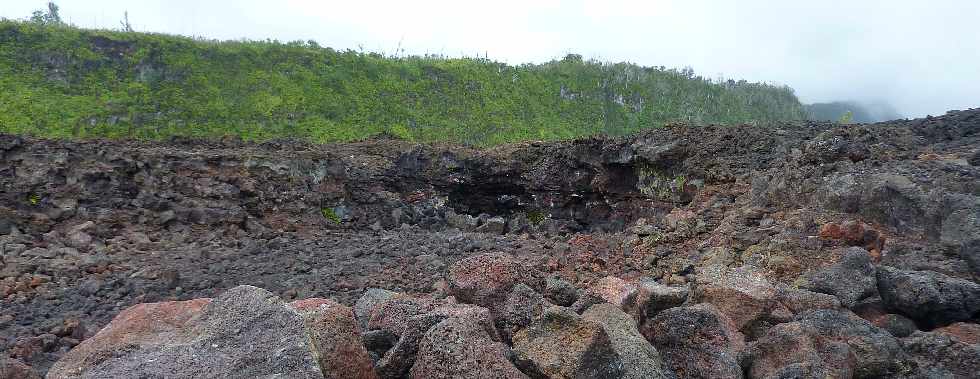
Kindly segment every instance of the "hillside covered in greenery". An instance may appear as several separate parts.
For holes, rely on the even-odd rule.
[[[222,42],[158,34],[82,29],[58,23],[2,20],[0,24],[0,132],[56,137],[114,137],[159,138],[175,135],[206,136],[236,135],[246,139],[303,138],[319,142],[355,140],[382,133],[420,141],[444,140],[485,145],[521,140],[566,138],[603,133],[617,135],[674,121],[733,123],[802,119],[806,113],[791,88],[743,81],[713,82],[686,70],[643,67],[626,63],[608,64],[571,55],[546,63],[514,66],[479,58],[395,57],[321,47],[314,42],[238,41]]]

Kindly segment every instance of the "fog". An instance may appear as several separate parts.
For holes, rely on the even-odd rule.
[[[809,2],[778,0],[625,1],[619,0],[462,2],[458,1],[352,1],[250,0],[217,2],[194,0],[123,1],[117,0],[57,0],[63,19],[81,27],[119,28],[125,10],[135,30],[228,39],[316,40],[322,46],[396,54],[442,54],[448,56],[483,56],[514,64],[549,61],[571,52],[606,61],[627,61],[649,66],[691,67],[701,75],[713,78],[730,78],[786,84],[794,88],[805,103],[850,100],[891,104],[904,116],[915,117],[980,106],[980,33],[975,28],[980,19],[980,2],[971,0],[891,1],[854,0]],[[32,10],[44,8],[46,0],[0,0],[0,18],[26,18]]]

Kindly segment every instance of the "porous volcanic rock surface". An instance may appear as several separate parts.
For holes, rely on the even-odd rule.
[[[0,379],[45,376],[56,362],[57,377],[192,375],[235,376],[222,368],[250,367],[262,375],[330,376],[337,371],[359,371],[359,377],[479,377],[494,372],[511,377],[615,376],[706,377],[964,377],[980,371],[977,325],[980,314],[980,109],[874,124],[788,123],[764,126],[673,125],[623,137],[525,143],[486,148],[377,139],[345,144],[314,145],[292,141],[248,143],[235,140],[67,141],[0,135]],[[297,342],[285,353],[268,344],[254,363],[229,342],[215,366],[188,366],[167,374],[167,362],[191,362],[211,345],[247,338]],[[100,358],[99,351],[170,359],[146,364]],[[276,354],[288,354],[297,365],[277,365]],[[645,352],[642,360],[619,353],[634,348]],[[249,309],[278,315],[262,322]],[[575,343],[545,348],[562,339]],[[339,363],[336,356],[358,357]]]

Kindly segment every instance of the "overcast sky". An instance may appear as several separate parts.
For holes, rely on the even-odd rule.
[[[136,30],[229,39],[315,40],[323,46],[394,54],[400,46],[408,54],[439,53],[450,56],[484,56],[509,63],[540,62],[559,58],[570,52],[607,61],[628,61],[648,66],[691,67],[700,75],[780,83],[793,87],[804,103],[849,99],[890,102],[904,115],[914,117],[980,106],[980,0],[832,0],[810,1],[778,0],[651,0],[643,1],[603,0],[387,1],[240,0],[236,1],[176,0],[59,0],[62,18],[82,27],[117,28],[125,10]],[[47,3],[41,0],[0,0],[0,17],[23,18]]]

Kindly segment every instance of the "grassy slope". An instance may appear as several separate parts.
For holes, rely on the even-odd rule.
[[[92,30],[0,20],[0,131],[54,137],[119,137],[158,138],[173,135],[215,136],[237,135],[247,139],[297,137],[320,141],[354,140],[384,132],[416,140],[448,140],[477,144],[493,144],[519,140],[568,138],[599,133],[620,134],[673,121],[732,123],[800,119],[804,110],[790,88],[741,81],[716,84],[689,73],[627,64],[604,64],[571,56],[544,64],[512,66],[486,60],[421,57],[391,57],[322,48],[311,43],[245,42],[216,42],[168,35]]]

